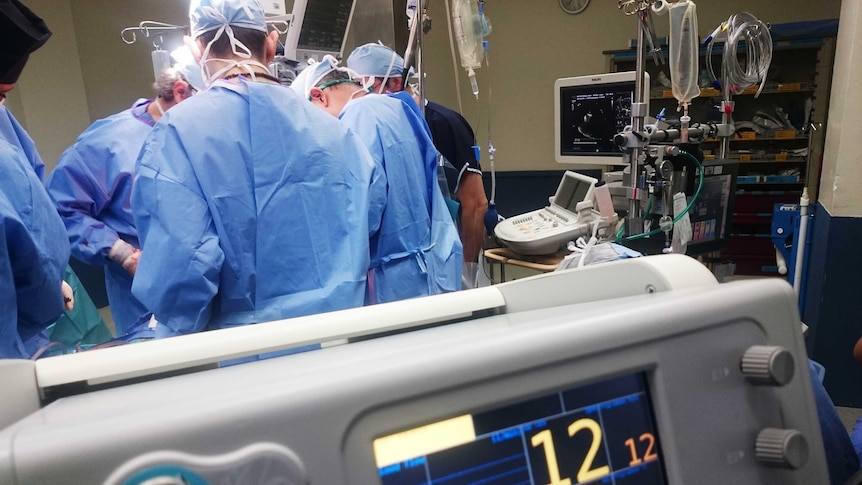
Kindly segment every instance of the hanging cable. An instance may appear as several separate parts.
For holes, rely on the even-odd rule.
[[[768,26],[748,12],[741,12],[731,16],[717,28],[706,40],[707,46],[707,68],[710,78],[714,80],[721,79],[720,85],[725,101],[729,101],[731,96],[740,93],[749,87],[759,82],[759,87],[755,97],[759,96],[763,88],[772,57],[773,43]],[[721,65],[721,77],[716,76],[713,67],[712,56],[714,43],[724,41]],[[745,55],[740,58],[739,54],[740,42],[743,43]]]

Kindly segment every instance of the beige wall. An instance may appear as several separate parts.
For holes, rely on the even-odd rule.
[[[862,165],[858,141],[862,138],[862,125],[859,112],[862,107],[862,92],[858,89],[862,68],[862,7],[858,1],[846,1],[842,7],[841,18],[842,23],[837,44],[826,139],[819,195],[819,202],[835,217],[843,216],[862,217],[862,191],[859,186],[862,181]]]
[[[11,96],[9,108],[27,128],[48,168],[53,167],[62,151],[72,143],[80,132],[90,124],[90,117],[87,109],[84,85],[77,43],[77,34],[69,0],[29,0],[25,3],[43,18],[54,33],[47,44],[32,55]]]
[[[593,0],[585,11],[578,15],[568,15],[561,11],[556,0],[496,0],[485,3],[493,28],[490,41],[490,69],[484,68],[476,72],[480,82],[480,101],[476,101],[469,92],[469,84],[459,65],[464,114],[473,125],[482,146],[486,151],[489,112],[494,144],[497,150],[495,158],[497,170],[560,170],[553,156],[553,84],[556,78],[606,72],[610,66],[602,51],[625,48],[630,38],[636,37],[636,20],[621,13],[615,0]],[[776,23],[839,17],[840,0],[704,0],[697,3],[699,29],[703,38],[733,12],[748,11],[767,22]],[[443,0],[433,0],[430,5],[435,28],[427,39],[426,56],[429,98],[452,107],[457,107],[450,51]],[[658,35],[667,35],[667,17],[655,17]]]
[[[72,14],[75,23],[88,107],[92,120],[98,119],[130,107],[137,98],[154,96],[152,85],[154,81],[151,53],[154,49],[153,40],[139,37],[134,44],[128,45],[121,40],[120,33],[124,28],[136,26],[142,21],[148,20],[181,25],[188,25],[188,0],[71,0]],[[182,44],[182,33],[175,33],[162,36],[164,48],[169,51]]]
[[[559,9],[557,0],[494,0],[487,3],[487,11],[493,25],[490,59],[492,67],[479,69],[480,97],[478,102],[470,95],[467,80],[459,66],[465,116],[473,124],[483,148],[487,145],[488,120],[492,124],[498,170],[524,170],[559,169],[553,158],[553,83],[556,78],[608,71],[608,61],[601,51],[623,48],[636,33],[635,21],[618,10],[616,0],[594,0],[581,15],[566,15]],[[187,0],[27,0],[27,4],[45,19],[56,34],[43,49],[33,55],[19,84],[17,99],[11,99],[9,105],[31,133],[50,168],[60,154],[90,122],[128,107],[137,98],[151,95],[152,71],[150,56],[152,44],[144,40],[128,46],[120,38],[119,31],[147,19],[187,25]],[[700,33],[705,34],[732,12],[745,10],[774,23],[839,17],[840,0],[704,0],[698,3]],[[452,107],[457,107],[443,0],[430,0],[430,13],[435,25],[426,40],[426,62],[429,98]],[[395,22],[403,22],[403,0],[395,0]],[[666,16],[657,18],[660,35],[667,33]],[[165,42],[178,45],[178,38],[168,38]]]
[[[28,130],[49,170],[53,168],[60,155],[91,122],[129,107],[136,98],[152,96],[153,75],[150,54],[153,44],[144,39],[129,46],[121,40],[120,33],[123,28],[136,25],[142,20],[155,20],[187,24],[187,2],[174,0],[31,0],[25,0],[27,5],[45,20],[53,34],[45,46],[33,54],[8,102],[8,107]],[[180,36],[165,39],[179,46]]]

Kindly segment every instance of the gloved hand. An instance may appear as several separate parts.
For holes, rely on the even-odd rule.
[[[462,289],[472,289],[478,287],[478,275],[480,267],[478,263],[474,262],[464,262],[462,268]]]
[[[74,295],[73,290],[67,282],[63,281],[61,283],[61,289],[64,300],[65,308],[66,311],[70,311],[74,309]]]
[[[128,272],[132,275],[135,274],[140,256],[141,250],[122,240],[118,239],[113,245],[109,253],[109,259],[119,264]]]

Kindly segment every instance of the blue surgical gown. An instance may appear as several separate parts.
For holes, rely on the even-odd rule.
[[[387,199],[380,230],[372,242],[373,293],[370,298],[373,303],[382,303],[458,290],[461,286],[463,251],[460,239],[437,182],[437,151],[432,142],[429,129],[412,99],[370,94],[352,100],[346,104],[339,117],[364,143],[373,157],[385,170],[387,182]]]
[[[218,83],[171,109],[150,134],[141,153],[132,196],[132,205],[143,248],[132,292],[153,311],[158,323],[156,334],[161,337],[280,319],[361,306],[364,302],[369,261],[369,239],[379,223],[385,198],[385,175],[378,169],[361,143],[336,120],[284,86],[246,81]]]
[[[107,259],[111,248],[119,238],[139,249],[138,235],[131,209],[130,200],[136,160],[146,137],[152,129],[155,121],[145,112],[150,100],[140,99],[129,109],[95,122],[80,135],[74,144],[63,153],[47,181],[46,186],[67,228],[73,256],[88,264],[105,266],[106,291],[118,337],[147,328],[151,314],[147,308],[131,294],[132,277],[120,264]]]
[[[64,309],[61,284],[69,255],[69,247],[65,229],[51,201],[22,151],[4,141],[0,141],[0,228],[0,358],[28,358],[32,352],[25,349],[24,342],[33,338],[59,317]]]
[[[22,152],[40,180],[44,179],[45,166],[38,152],[32,139],[8,109],[4,105],[0,104],[0,140],[4,140],[12,145],[19,148]]]

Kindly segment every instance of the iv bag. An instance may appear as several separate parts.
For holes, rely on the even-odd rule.
[[[671,5],[669,11],[670,15],[669,50],[669,67],[673,94],[680,104],[687,104],[700,94],[698,65],[699,61],[698,36],[696,9],[694,2],[686,0]]]
[[[484,51],[482,43],[482,37],[484,33],[483,23],[479,13],[477,0],[454,0],[454,6],[452,11],[453,27],[459,51],[462,67],[467,70],[472,70],[480,67],[484,56]]]
[[[171,67],[171,60],[170,53],[165,50],[158,49],[152,52],[152,60],[153,64],[154,76],[155,80],[157,80],[164,70]]]

